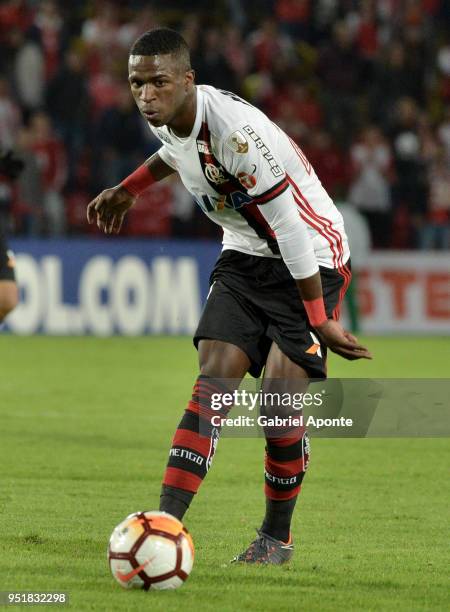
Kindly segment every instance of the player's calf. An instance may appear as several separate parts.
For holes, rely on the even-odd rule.
[[[296,502],[309,461],[309,441],[308,434],[301,428],[287,437],[267,438],[266,443],[265,466],[265,482],[266,512],[261,531],[285,543],[290,538],[290,526]]]
[[[212,395],[217,394],[221,395],[234,390],[247,371],[250,362],[246,354],[236,346],[222,341],[207,339],[202,339],[199,343],[199,357],[201,373],[195,382],[191,399],[179,424],[173,439],[163,483],[160,501],[160,510],[168,512],[181,520],[210,468],[220,434],[220,428],[211,425],[211,418],[218,415],[225,416],[230,409],[212,410]]]
[[[220,428],[211,425],[211,417],[223,413],[211,409],[211,396],[216,393],[221,394],[230,391],[222,386],[220,382],[205,375],[200,375],[194,385],[192,397],[178,426],[172,441],[172,446],[169,453],[169,459],[164,477],[160,501],[160,510],[168,512],[181,520],[210,468],[220,435]]]

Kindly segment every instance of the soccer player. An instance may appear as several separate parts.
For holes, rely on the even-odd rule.
[[[14,270],[15,264],[14,255],[7,247],[1,216],[0,214],[0,326],[4,319],[18,304],[18,291],[16,283]],[[3,176],[9,180],[15,180],[23,168],[23,162],[15,157],[10,150],[0,153],[0,176]]]
[[[210,292],[193,340],[199,355],[200,370],[192,396],[174,436],[162,487],[160,509],[182,519],[211,464],[219,432],[204,421],[212,393],[224,391],[220,379],[242,379],[247,372],[258,377],[264,367],[265,379],[305,379],[326,377],[326,347],[348,359],[370,358],[370,353],[337,323],[341,301],[350,280],[349,249],[341,217],[300,148],[259,110],[232,93],[204,85],[195,85],[187,44],[179,34],[166,28],[147,31],[133,44],[129,57],[129,82],[136,105],[163,146],[120,184],[101,193],[88,206],[87,217],[106,233],[119,232],[126,213],[142,190],[176,172],[207,216],[223,228],[223,251],[212,272]],[[257,538],[235,560],[250,563],[281,564],[292,557],[291,519],[308,460],[309,445],[306,432],[298,430],[286,436],[266,437],[265,474],[266,513]]]

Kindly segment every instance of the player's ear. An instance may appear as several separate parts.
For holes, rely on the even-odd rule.
[[[194,84],[195,78],[195,71],[192,69],[190,69],[186,71],[185,76],[185,83],[186,89],[187,89]]]

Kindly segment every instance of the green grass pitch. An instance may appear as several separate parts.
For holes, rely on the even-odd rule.
[[[173,431],[184,409],[196,372],[196,354],[188,338],[61,338],[1,336],[0,343],[1,363],[0,392],[0,590],[69,591],[72,609],[101,611],[242,610],[310,611],[345,610],[442,610],[450,608],[448,593],[448,545],[445,525],[448,509],[448,473],[450,444],[448,439],[313,439],[311,461],[292,526],[297,549],[292,565],[280,567],[230,567],[229,559],[252,540],[263,514],[262,470],[263,444],[262,439],[221,439],[213,467],[185,519],[196,544],[195,568],[185,586],[174,592],[124,591],[111,579],[106,560],[106,546],[112,528],[133,510],[157,509],[160,485]],[[448,377],[450,341],[442,338],[365,338],[375,357],[373,362],[347,362],[332,355],[330,366],[331,376],[380,377]]]

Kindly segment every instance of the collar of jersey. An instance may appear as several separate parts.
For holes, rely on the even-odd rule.
[[[176,141],[181,146],[186,148],[190,148],[196,140],[196,138],[199,132],[203,117],[204,97],[203,91],[196,85],[197,101],[196,116],[194,124],[191,132],[189,136],[181,138],[177,136],[167,127],[167,131],[168,135]]]

